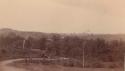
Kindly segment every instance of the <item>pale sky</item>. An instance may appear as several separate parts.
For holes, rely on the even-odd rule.
[[[125,0],[0,0],[0,28],[10,28],[19,30],[30,31],[50,32],[67,33],[74,33],[72,32],[80,33],[84,32],[101,33],[125,33]]]

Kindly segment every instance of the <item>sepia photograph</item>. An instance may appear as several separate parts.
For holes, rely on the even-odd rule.
[[[0,0],[0,71],[125,71],[125,1],[123,0]]]

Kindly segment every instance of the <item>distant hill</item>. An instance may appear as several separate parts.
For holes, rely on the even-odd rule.
[[[50,33],[36,32],[22,31],[15,30],[7,28],[2,28],[4,29],[0,29],[0,36],[11,36],[15,35],[20,36],[24,38],[28,37],[29,36],[33,38],[39,39],[41,37],[45,37],[43,36],[50,37],[53,35],[57,34],[58,33]],[[60,34],[62,33],[58,34],[58,35],[60,35],[64,37],[65,36],[77,36],[81,38],[90,39],[103,38],[107,40],[120,40],[125,41],[125,34],[94,34],[90,33],[92,34],[84,33],[80,33],[78,34],[74,33],[68,34],[64,33]]]
[[[24,38],[28,37],[32,37],[37,39],[41,37],[42,36],[47,36],[47,33],[38,32],[34,32],[20,31],[15,30],[11,29],[5,28],[4,29],[0,29],[0,36],[11,36],[15,35],[20,36]]]

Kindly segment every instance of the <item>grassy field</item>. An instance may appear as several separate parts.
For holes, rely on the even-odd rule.
[[[123,71],[123,69],[121,68],[87,68],[73,67],[68,67],[59,65],[55,65],[54,63],[54,65],[50,64],[51,65],[46,64],[48,65],[44,64],[40,64],[32,63],[28,64],[19,62],[16,62],[9,65],[11,65],[15,66],[15,67],[27,69],[29,71]]]
[[[35,64],[27,64],[29,65],[22,63],[18,64],[14,64],[12,65],[17,67],[26,69],[30,71],[83,71],[83,68],[73,67],[66,67],[59,65],[49,65]]]
[[[112,69],[108,68],[84,68],[86,69],[82,68],[72,67],[67,67],[56,65],[40,65],[36,64],[38,65],[34,64],[28,65],[22,65],[24,64],[16,66],[19,67],[24,68],[30,71],[123,71],[123,69],[116,68]]]

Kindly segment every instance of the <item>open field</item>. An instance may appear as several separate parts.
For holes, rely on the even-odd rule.
[[[30,64],[32,65],[18,65],[15,67],[25,68],[26,70],[33,71],[123,71],[123,69],[116,68],[112,69],[108,68],[110,69],[106,68],[84,68],[86,69],[80,68],[70,67],[66,67],[55,65],[42,65],[36,64],[38,65],[34,64]]]
[[[7,60],[0,62],[0,71],[82,71],[83,68],[71,67],[66,67],[58,65],[49,65],[35,64],[31,63],[33,64],[29,63],[31,64],[19,63],[17,62],[23,59],[13,59],[11,60]]]
[[[10,64],[9,65],[19,68],[25,69],[29,71],[123,71],[123,69],[121,68],[83,68],[81,67],[82,68],[78,67],[68,67],[60,65],[54,65],[48,64],[50,65],[46,64],[41,64],[33,63],[27,64],[23,62],[14,62]]]

